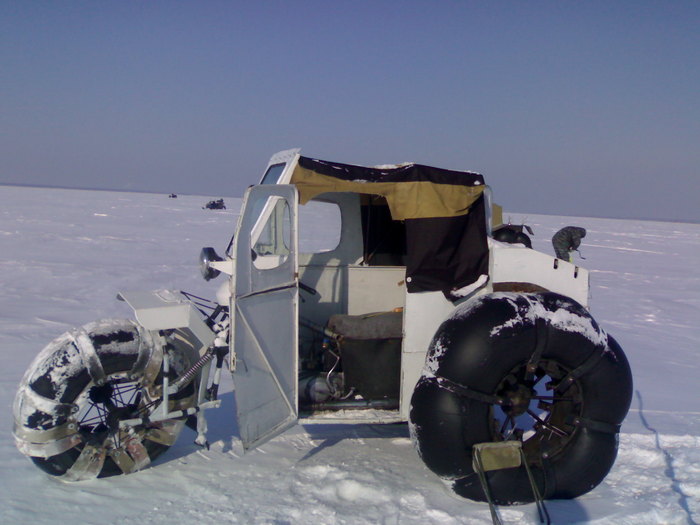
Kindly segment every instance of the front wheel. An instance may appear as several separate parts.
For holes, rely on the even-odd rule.
[[[36,465],[47,473],[67,481],[74,481],[133,472],[143,468],[175,442],[184,424],[182,418],[125,426],[120,422],[130,419],[146,419],[158,409],[162,400],[163,354],[167,353],[170,366],[168,375],[174,378],[189,368],[197,356],[185,338],[173,333],[165,343],[155,341],[152,335],[132,320],[109,320],[94,322],[60,336],[44,348],[27,370],[16,396],[14,406],[14,434],[19,450],[31,458]],[[196,381],[170,399],[169,410],[185,409],[193,405],[196,399]]]
[[[431,344],[424,371],[413,394],[410,421],[411,433],[420,455],[428,467],[450,483],[457,494],[475,500],[485,500],[485,494],[473,466],[472,448],[475,444],[519,439],[539,491],[546,498],[574,498],[589,491],[602,481],[612,466],[616,457],[619,427],[629,408],[632,392],[631,372],[625,355],[614,339],[601,330],[585,308],[569,298],[549,292],[540,294],[496,293],[477,298],[458,307],[452,316],[441,325]],[[521,467],[488,472],[486,477],[496,504],[530,503],[534,498],[526,470]]]

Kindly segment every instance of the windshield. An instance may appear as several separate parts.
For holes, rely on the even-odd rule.
[[[264,176],[262,180],[261,184],[276,184],[285,168],[286,163],[278,163],[280,164],[275,164],[269,167]]]

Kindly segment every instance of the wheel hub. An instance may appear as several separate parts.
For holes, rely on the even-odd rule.
[[[89,397],[90,401],[97,404],[101,404],[106,405],[110,403],[114,393],[114,389],[111,383],[108,382],[100,386],[95,386],[90,389],[89,393]]]
[[[496,389],[496,395],[502,399],[502,403],[492,406],[494,440],[518,439],[523,441],[523,450],[531,465],[540,460],[545,446],[550,456],[558,453],[567,446],[576,430],[569,422],[570,418],[581,414],[582,406],[582,394],[580,388],[575,382],[561,395],[552,388],[570,374],[570,370],[555,361],[542,359],[533,374],[528,370],[527,363],[518,364],[501,382]]]
[[[90,388],[88,396],[94,411],[88,411],[82,422],[83,426],[91,433],[103,435],[105,431],[111,434],[118,432],[121,420],[129,419],[138,416],[140,395],[136,393],[136,389],[132,387],[125,388],[123,384],[111,381],[104,384]]]
[[[533,390],[522,384],[518,384],[513,388],[507,391],[504,396],[506,400],[503,406],[503,411],[511,417],[516,417],[526,413],[530,405],[531,400],[535,394]]]

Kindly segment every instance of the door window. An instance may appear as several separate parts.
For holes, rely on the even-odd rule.
[[[261,199],[260,203],[255,203],[253,209],[261,209],[262,213],[251,232],[251,240],[253,263],[257,269],[269,269],[276,268],[285,262],[289,256],[291,243],[291,218],[289,206],[286,200],[280,197],[271,197]]]

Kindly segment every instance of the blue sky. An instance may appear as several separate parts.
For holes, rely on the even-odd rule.
[[[700,221],[700,1],[360,1],[23,1],[0,1],[0,182],[236,196],[257,180],[271,153],[298,146],[309,156],[364,165],[410,161],[482,172],[503,207],[513,212]]]

